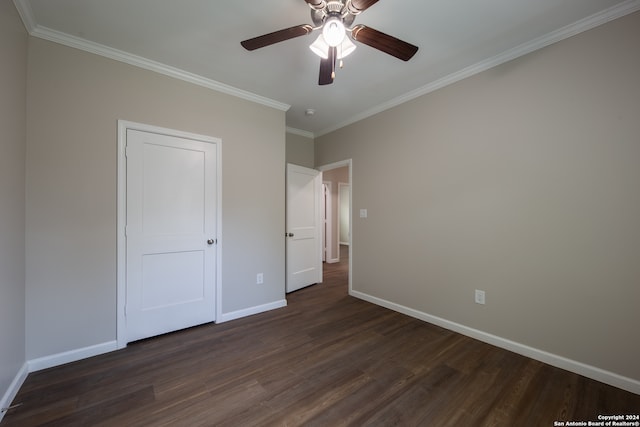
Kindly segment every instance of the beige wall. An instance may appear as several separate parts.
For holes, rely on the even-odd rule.
[[[0,406],[10,403],[1,400],[9,386],[25,363],[25,223],[25,159],[26,103],[27,34],[15,8],[11,0],[0,0],[0,177]]]
[[[285,113],[280,111],[78,50],[33,38],[29,48],[26,204],[27,358],[32,359],[116,340],[116,194],[117,120],[121,119],[222,138],[222,233],[220,237],[222,254],[222,310],[224,314],[284,300],[284,234]],[[264,273],[264,285],[255,285],[258,272]]]
[[[582,363],[640,381],[638,326],[640,322],[640,86],[640,13],[635,13],[568,39],[332,133],[316,139],[316,165],[353,158],[352,209],[368,208],[368,219],[355,218],[352,225],[353,287],[357,291]],[[486,290],[486,306],[474,304],[474,289]]]
[[[314,139],[288,132],[286,134],[286,162],[310,168],[314,168]]]

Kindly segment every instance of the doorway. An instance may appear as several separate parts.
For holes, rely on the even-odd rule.
[[[331,194],[327,197],[330,201],[330,206],[327,206],[328,214],[331,218],[328,222],[327,233],[331,238],[326,240],[326,260],[325,267],[330,267],[334,264],[341,264],[348,268],[348,292],[352,292],[352,260],[353,251],[351,227],[352,219],[352,161],[350,159],[317,167],[323,173],[323,180]],[[342,216],[339,211],[343,211]]]
[[[220,250],[218,236],[221,224],[220,205],[220,139],[129,122],[118,121],[118,132],[117,304],[117,346],[122,349],[129,342],[201,324],[215,321],[220,301]]]
[[[323,207],[322,230],[322,261],[327,262],[330,249],[332,246],[332,235],[331,231],[332,227],[332,214],[331,216],[332,208],[332,182],[328,181],[323,181],[322,192]]]

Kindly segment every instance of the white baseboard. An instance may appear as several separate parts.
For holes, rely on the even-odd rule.
[[[28,367],[26,361],[18,372],[6,391],[0,401],[0,422],[1,422],[7,410],[11,405],[19,390],[26,379],[28,374]]]
[[[274,302],[252,307],[228,313],[223,313],[217,321],[216,323],[221,323],[264,312],[280,308],[287,306],[287,302],[285,298],[284,300],[274,301]]]
[[[61,365],[102,354],[117,350],[117,340],[103,343],[78,349],[76,349],[31,360],[27,361],[29,373]]]
[[[33,372],[57,366],[87,358],[117,350],[119,349],[117,341],[111,341],[87,347],[51,355],[27,361],[28,372]],[[286,298],[282,300],[221,315],[221,319],[216,320],[219,323],[224,322],[271,310],[287,306]]]
[[[395,303],[360,292],[351,290],[350,294],[355,297],[392,310],[470,337],[545,363],[619,388],[640,395],[640,381],[557,355],[516,342],[475,329]]]
[[[327,259],[325,262],[328,264],[336,263],[340,262],[340,259],[338,258],[330,258],[332,259]]]

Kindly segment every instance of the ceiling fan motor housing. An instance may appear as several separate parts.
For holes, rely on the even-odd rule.
[[[322,27],[328,18],[336,16],[341,19],[345,27],[350,27],[353,23],[356,17],[351,13],[350,9],[346,6],[344,1],[335,0],[331,0],[326,2],[322,2],[318,7],[311,5],[311,19],[315,27]]]
[[[326,9],[329,14],[339,14],[343,11],[344,5],[342,1],[334,0],[327,2]]]

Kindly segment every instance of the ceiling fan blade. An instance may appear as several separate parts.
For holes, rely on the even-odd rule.
[[[305,0],[306,2],[306,3],[315,8],[320,8],[325,2],[325,0]]]
[[[240,43],[244,48],[250,51],[301,36],[309,34],[312,30],[312,26],[304,24],[277,31],[243,41]]]
[[[413,57],[418,50],[417,46],[413,45],[369,27],[362,25],[358,25],[352,29],[352,36],[355,40],[393,56],[404,61],[407,61]]]
[[[334,79],[335,64],[337,49],[336,47],[331,47],[329,50],[329,54],[327,59],[321,59],[318,85],[325,85],[332,84]]]
[[[367,9],[379,1],[377,0],[352,0],[351,3],[351,8],[352,12],[357,14]]]

